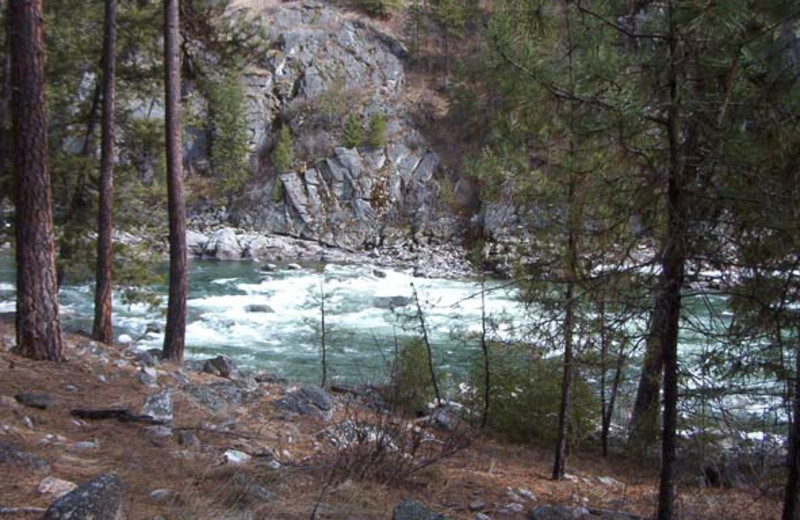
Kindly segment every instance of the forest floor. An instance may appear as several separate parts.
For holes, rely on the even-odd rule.
[[[56,496],[40,489],[43,478],[52,477],[79,484],[101,473],[117,473],[124,485],[124,507],[127,519],[155,519],[314,518],[345,519],[391,518],[392,511],[403,498],[411,498],[454,519],[495,518],[524,518],[531,508],[548,503],[628,512],[650,517],[657,497],[656,468],[614,455],[606,460],[594,453],[573,453],[568,463],[569,479],[558,482],[550,480],[551,450],[501,443],[470,430],[470,445],[404,479],[382,482],[373,467],[359,480],[358,457],[376,453],[344,456],[331,444],[329,432],[347,419],[369,423],[372,411],[342,394],[334,394],[332,412],[301,416],[278,409],[273,402],[297,389],[291,384],[257,383],[245,400],[208,406],[197,401],[197,388],[233,389],[232,381],[164,363],[157,366],[157,387],[149,387],[136,376],[140,369],[130,348],[91,343],[83,336],[66,335],[68,363],[32,362],[8,351],[14,342],[12,319],[6,315],[0,321],[0,441],[48,462],[46,467],[0,460],[0,507],[48,507]],[[766,493],[751,489],[726,489],[680,486],[677,501],[682,518],[751,519],[779,518],[780,502],[776,492]],[[148,395],[170,387],[175,416],[168,428],[114,420],[79,420],[69,414],[75,408],[127,407],[137,414]],[[390,422],[401,431],[422,430],[440,446],[447,446],[452,433],[396,417]],[[14,397],[21,392],[44,394],[52,399],[46,410],[20,405]],[[226,460],[225,451],[233,449],[253,456],[239,465]],[[375,418],[372,429],[388,424]],[[37,518],[40,514],[12,516],[16,518]],[[407,457],[399,464],[414,464]]]

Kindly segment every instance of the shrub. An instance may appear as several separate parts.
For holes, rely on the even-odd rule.
[[[206,86],[209,110],[210,136],[210,161],[214,175],[218,178],[225,193],[230,196],[240,191],[248,179],[249,171],[247,162],[249,149],[249,138],[246,113],[246,102],[240,78],[234,74],[227,74],[220,78],[208,81]]]
[[[560,358],[542,359],[534,355],[529,346],[492,344],[489,353],[491,372],[490,405],[487,425],[494,434],[511,441],[524,442],[535,440],[549,443],[555,441],[559,408],[561,399],[562,364]],[[597,407],[593,393],[587,382],[576,376],[573,386],[570,436],[573,444],[582,439],[593,430],[592,413]],[[484,386],[482,359],[475,363],[470,375],[471,387],[476,389],[472,409],[482,410]]]
[[[347,419],[324,430],[321,436],[324,441],[324,448],[321,453],[318,466],[324,469],[329,483],[338,483],[350,480],[366,481],[393,486],[401,485],[414,475],[444,459],[448,458],[469,445],[471,436],[468,428],[445,432],[417,427],[409,428],[405,421],[399,421],[389,413],[377,413],[349,409],[346,413]]]
[[[293,144],[291,133],[288,126],[281,126],[276,144],[272,154],[272,161],[275,172],[279,174],[289,171],[294,161]]]
[[[319,95],[316,99],[316,104],[319,111],[329,125],[334,125],[339,122],[344,115],[348,106],[346,78],[341,70],[337,70],[326,90]]]
[[[418,415],[426,411],[427,405],[435,399],[435,394],[430,375],[430,367],[425,346],[421,338],[415,338],[404,344],[400,349],[393,363],[389,387],[384,392],[385,399],[399,412],[414,415]]]
[[[386,134],[386,129],[387,123],[385,117],[381,114],[376,113],[371,117],[369,121],[367,141],[368,145],[372,148],[381,148],[385,146],[387,141]]]
[[[370,16],[374,16],[384,18],[390,17],[393,12],[399,10],[402,6],[401,0],[356,0],[356,5]]]
[[[358,116],[353,113],[351,113],[346,119],[343,126],[342,143],[346,148],[354,148],[361,144],[362,136],[362,132],[361,123]]]

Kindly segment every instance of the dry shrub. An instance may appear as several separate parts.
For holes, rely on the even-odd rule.
[[[466,425],[460,425],[455,431],[444,431],[421,427],[417,424],[405,421],[387,412],[376,412],[368,411],[356,412],[348,410],[347,419],[325,430],[320,434],[328,448],[321,455],[320,466],[329,470],[328,481],[331,484],[344,482],[348,480],[365,481],[394,486],[402,484],[422,470],[452,456],[469,445],[470,436]]]

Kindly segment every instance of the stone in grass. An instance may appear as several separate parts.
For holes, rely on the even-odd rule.
[[[53,404],[53,398],[49,395],[45,394],[27,393],[19,393],[15,395],[16,401],[25,406],[38,409],[44,410]]]
[[[590,513],[586,508],[580,507],[574,508],[562,506],[543,505],[535,508],[529,512],[527,518],[530,520],[579,520],[590,517]]]
[[[281,398],[275,401],[274,405],[279,408],[303,416],[321,412],[329,412],[333,407],[333,401],[325,391],[318,387],[307,385],[299,389],[288,393]]]
[[[157,504],[176,504],[180,502],[180,493],[174,490],[170,489],[157,489],[150,492],[149,497],[150,502]]]
[[[409,499],[404,499],[394,510],[392,516],[392,520],[445,520],[445,516],[432,510],[417,502]]]
[[[156,423],[170,423],[173,419],[173,407],[170,389],[165,389],[161,391],[150,395],[146,399],[141,411],[140,415],[147,416],[151,418]]]
[[[468,505],[469,512],[477,512],[482,510],[486,508],[486,503],[482,500],[478,499],[473,501]]]
[[[40,494],[52,496],[58,498],[74,490],[78,486],[75,483],[50,476],[48,476],[41,481],[37,489]]]
[[[103,474],[94,478],[58,499],[49,507],[42,520],[74,520],[81,519],[104,520],[120,520],[124,518],[123,507],[122,483],[115,474]]]
[[[226,463],[234,465],[242,465],[250,461],[252,457],[248,454],[237,450],[230,449],[225,452],[223,456]]]

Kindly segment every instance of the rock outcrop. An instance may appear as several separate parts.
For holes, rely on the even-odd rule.
[[[414,124],[406,106],[403,62],[406,52],[400,42],[328,4],[312,3],[286,3],[261,17],[273,43],[272,49],[248,69],[244,78],[253,180],[228,209],[211,208],[190,215],[190,226],[205,232],[221,225],[223,219],[239,228],[312,240],[350,250],[360,250],[411,237],[415,242],[440,243],[451,239],[457,228],[456,220],[439,211],[437,173],[440,162]],[[201,247],[197,234],[188,238],[191,251],[223,260],[258,256],[262,243],[238,244],[228,231],[219,230]],[[370,146],[366,137],[362,146],[345,149],[341,135],[344,116],[356,116],[366,136],[370,119],[381,117],[386,124],[384,141]],[[268,156],[280,126],[290,126],[296,160],[291,172],[275,172]],[[200,140],[185,155],[186,161],[208,162],[196,148],[204,144]]]

